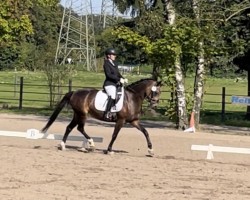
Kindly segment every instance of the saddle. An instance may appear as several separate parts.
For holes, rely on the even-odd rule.
[[[96,109],[100,111],[105,111],[106,109],[107,104],[108,100],[108,96],[104,89],[99,91],[98,91],[96,95],[94,104]],[[118,112],[122,109],[123,105],[124,97],[124,87],[118,86],[120,87],[117,87],[116,97],[116,101],[115,106],[114,105],[111,109],[111,112]]]

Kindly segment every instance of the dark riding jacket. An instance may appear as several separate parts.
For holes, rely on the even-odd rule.
[[[112,85],[116,86],[119,82],[121,77],[122,79],[123,77],[120,73],[118,69],[118,65],[114,64],[116,63],[111,63],[110,60],[106,59],[104,61],[103,67],[106,78],[104,82],[103,87],[111,85]]]

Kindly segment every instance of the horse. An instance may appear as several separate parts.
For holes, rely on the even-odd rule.
[[[145,99],[150,103],[156,104],[159,100],[162,86],[161,81],[158,81],[151,78],[146,78],[132,83],[124,87],[123,103],[120,111],[116,113],[116,118],[112,118],[112,122],[115,122],[115,126],[113,132],[112,137],[107,149],[103,153],[110,154],[114,153],[112,147],[117,137],[119,132],[125,123],[130,123],[134,127],[141,131],[144,135],[147,141],[148,153],[153,156],[154,154],[151,141],[149,135],[147,131],[141,124],[139,120],[142,108],[142,104]],[[45,133],[54,122],[63,108],[68,104],[73,110],[73,117],[71,121],[66,128],[63,138],[60,144],[61,151],[66,149],[66,141],[68,136],[73,129],[77,126],[77,130],[87,139],[88,148],[82,147],[85,151],[94,151],[95,145],[93,139],[86,133],[84,129],[85,123],[89,115],[93,118],[98,120],[105,121],[104,117],[104,112],[96,109],[95,104],[95,99],[99,90],[95,89],[81,89],[69,92],[65,94],[61,100],[57,105],[54,111],[48,120],[46,125],[42,128],[41,132]]]

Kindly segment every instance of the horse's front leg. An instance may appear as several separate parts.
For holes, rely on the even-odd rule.
[[[153,150],[151,141],[148,133],[146,129],[140,124],[138,120],[135,120],[131,122],[131,124],[143,133],[146,139],[148,148],[148,153],[152,156],[154,155],[154,151]]]
[[[111,154],[115,153],[112,151],[112,148],[113,144],[117,137],[119,132],[123,126],[125,121],[124,119],[120,119],[119,121],[118,119],[115,125],[115,128],[112,135],[112,138],[108,146],[107,152],[105,153]]]

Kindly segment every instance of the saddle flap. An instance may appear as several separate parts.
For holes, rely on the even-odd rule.
[[[106,109],[108,98],[108,97],[107,93],[102,90],[101,90],[97,92],[95,99],[95,108],[100,111],[105,111]],[[118,112],[122,109],[123,105],[124,97],[124,88],[122,87],[120,91],[117,92],[117,97],[115,107],[114,105],[111,109],[111,112]]]

